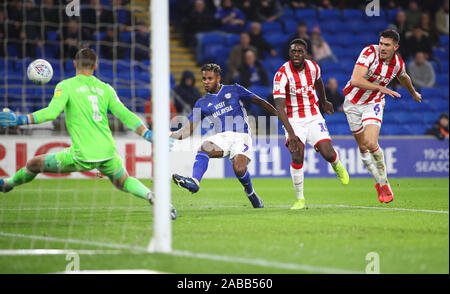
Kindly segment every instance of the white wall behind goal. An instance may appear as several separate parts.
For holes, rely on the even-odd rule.
[[[37,155],[58,152],[71,145],[71,141],[69,137],[59,137],[43,138],[16,136],[1,137],[0,148],[0,178],[12,176],[16,171],[25,165],[27,161]],[[122,158],[124,166],[131,175],[138,178],[152,178],[152,145],[137,136],[135,137],[115,138],[118,155]],[[199,144],[190,144],[193,142],[188,142],[178,141],[170,154],[171,158],[171,173],[177,173],[183,175],[192,176],[192,167]],[[224,178],[224,159],[215,159],[210,161],[208,170],[205,174],[205,178]],[[38,176],[43,179],[60,178],[95,178],[97,171],[93,170],[92,172],[78,173],[73,173],[69,175],[43,174]]]

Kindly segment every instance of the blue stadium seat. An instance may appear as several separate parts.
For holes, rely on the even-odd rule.
[[[47,41],[57,41],[58,37],[58,32],[56,31],[48,31],[47,34]]]
[[[432,112],[433,111],[428,111],[420,114],[421,118],[423,119],[423,123],[426,125],[430,126],[434,124],[439,118],[440,113]]]
[[[341,74],[343,70],[342,65],[340,62],[322,62],[321,64],[321,68],[323,72],[325,72],[330,75]]]
[[[289,8],[284,8],[283,11],[283,17],[284,19],[289,18],[295,18],[295,11]]]
[[[420,118],[416,116],[414,112],[406,111],[399,111],[398,113],[397,111],[396,118],[397,122],[401,124],[406,124],[413,123],[417,122]]]
[[[449,84],[449,74],[436,74],[436,85],[440,87],[448,86]]]
[[[325,115],[324,117],[326,121],[327,125],[341,123],[347,123],[347,120],[345,114],[342,112],[336,112],[332,115]]]
[[[397,124],[399,123],[394,124],[386,123],[387,124],[383,124],[383,126],[381,129],[380,134],[383,135],[405,135],[409,134],[409,130],[403,125]]]
[[[318,11],[318,16],[320,20],[336,20],[340,19],[340,11],[337,9],[323,9]]]
[[[431,100],[437,99],[441,99],[442,95],[441,91],[439,89],[435,88],[422,88],[421,91],[422,97],[428,99],[433,99]]]
[[[203,55],[203,60],[208,62],[209,61],[215,61],[216,55],[217,57],[220,51],[223,47],[223,44],[219,44],[211,43],[210,44],[205,46],[204,48]]]
[[[207,44],[224,45],[224,39],[223,35],[215,33],[204,33],[206,34],[202,35],[201,42],[203,45],[204,46]]]
[[[103,39],[106,35],[106,32],[96,32],[94,35],[94,39],[95,41],[99,41]]]
[[[359,18],[353,19],[350,18],[349,20],[345,21],[347,28],[346,32],[358,33],[362,31],[361,30],[363,27],[365,31],[366,26],[367,28],[372,26],[372,24],[371,22],[369,27],[366,22]],[[356,36],[353,37],[356,38]],[[358,38],[360,37],[359,35]]]
[[[131,43],[132,33],[130,32],[124,32],[120,33],[120,38],[121,42],[127,43]]]
[[[389,9],[387,12],[387,18],[389,22],[394,22],[396,18],[398,11],[400,11],[400,9]]]
[[[240,35],[238,34],[230,34],[225,38],[225,42],[226,46],[228,46],[232,47],[236,45],[240,42]]]
[[[13,44],[8,44],[7,47],[8,56],[11,57],[17,57],[17,45]]]
[[[116,90],[117,94],[119,97],[120,98],[131,98],[132,96],[132,92],[130,88],[119,88],[117,89]]]
[[[323,21],[320,23],[321,32],[326,33],[341,33],[346,31],[346,23],[338,19],[327,19]]]
[[[407,104],[408,104],[409,100],[408,102],[407,99],[394,99],[390,97],[385,97],[385,102],[386,102],[385,106],[385,110],[387,110],[387,112],[394,111],[406,111],[408,108]],[[387,113],[385,112],[384,112],[385,114]]]
[[[449,73],[449,63],[448,59],[446,60],[441,60],[439,65],[440,69],[440,73],[447,74]]]
[[[273,46],[280,46],[280,44],[283,45],[288,41],[289,36],[286,36],[285,34],[277,32],[269,32],[271,33],[264,34],[264,36],[267,42],[271,44]]]
[[[263,22],[262,24],[261,22],[261,27],[262,31],[264,34],[272,32],[281,33],[283,32],[283,27],[281,23],[277,22]]]
[[[449,36],[447,35],[442,34],[441,36],[440,34],[440,42],[442,47],[447,48],[449,47]]]
[[[261,86],[252,86],[248,88],[250,91],[262,98],[265,99],[272,94],[272,89],[271,87]]]
[[[390,123],[397,123],[396,114],[395,112],[391,111],[391,109],[388,110],[390,111],[385,111],[383,115],[383,124]]]
[[[406,127],[411,135],[421,135],[425,134],[427,127],[425,124],[421,123],[414,123],[412,124],[408,124]]]
[[[150,89],[146,88],[142,88],[144,89],[136,89],[136,96],[141,98],[148,99],[149,96],[150,98]]]
[[[368,16],[364,11],[363,13],[364,19],[371,24],[372,24],[373,21],[384,20],[382,21],[387,21],[387,13],[383,10],[379,10],[378,13],[380,15]]]
[[[284,31],[286,34],[291,35],[295,33],[298,25],[298,21],[297,21],[293,19],[284,19],[281,21],[283,25]]]
[[[298,21],[305,21],[306,19],[317,18],[317,13],[315,9],[297,9],[295,12],[295,16]]]
[[[338,38],[336,40],[338,45],[345,48],[354,47],[355,45],[355,41],[358,45],[359,44],[359,40],[355,36],[353,33],[340,33]],[[362,48],[361,49],[362,51]]]
[[[449,101],[447,100],[438,100],[430,102],[430,106],[432,107],[434,111],[441,113],[446,112],[448,113],[449,107]]]
[[[444,60],[449,58],[449,53],[448,48],[442,48],[437,47],[433,48],[433,54],[435,59],[440,60]]]
[[[360,19],[358,20],[363,20],[363,13],[361,10],[357,9],[343,9],[341,15],[342,20],[345,21],[351,20],[355,20]]]

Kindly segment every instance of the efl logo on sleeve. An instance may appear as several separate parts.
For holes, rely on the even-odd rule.
[[[62,89],[56,89],[55,92],[54,96],[55,98],[60,96],[61,95]]]

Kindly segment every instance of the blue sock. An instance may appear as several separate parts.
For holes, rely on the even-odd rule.
[[[209,158],[208,154],[202,151],[199,151],[196,156],[193,168],[193,178],[194,178],[200,183],[201,180],[208,167],[209,159]]]
[[[252,185],[250,174],[248,169],[242,177],[238,177],[238,179],[244,187],[245,191],[247,195],[250,195],[255,192],[254,191]]]

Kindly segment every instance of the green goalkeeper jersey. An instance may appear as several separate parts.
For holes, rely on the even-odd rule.
[[[116,150],[116,146],[109,126],[107,114],[108,110],[129,128],[134,130],[143,123],[138,117],[124,106],[118,97],[114,89],[108,84],[101,81],[94,76],[86,76],[81,74],[71,78],[64,80],[57,84],[53,97],[48,107],[32,113],[36,124],[56,119],[64,109],[65,115],[65,119],[67,128],[72,140],[72,151],[77,160],[88,162],[98,162],[107,160],[115,156]]]

